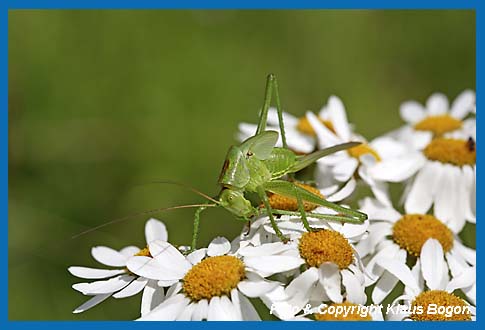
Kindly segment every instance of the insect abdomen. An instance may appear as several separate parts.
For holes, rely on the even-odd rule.
[[[274,179],[278,178],[288,173],[288,171],[293,165],[296,161],[296,157],[294,153],[288,149],[282,148],[274,148],[269,158],[264,161],[264,163],[270,172],[273,180]]]

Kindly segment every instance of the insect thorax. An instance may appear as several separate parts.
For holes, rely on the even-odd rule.
[[[280,178],[282,176],[288,173],[293,165],[296,163],[296,156],[291,150],[283,148],[274,148],[272,152],[270,157],[263,162],[271,174],[272,179]]]
[[[250,157],[248,160],[248,165],[250,176],[249,182],[246,184],[245,188],[246,190],[255,192],[257,187],[271,180],[271,173],[266,166],[264,162],[260,160],[255,157]]]

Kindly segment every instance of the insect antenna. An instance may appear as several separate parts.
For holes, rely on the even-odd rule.
[[[174,181],[166,180],[157,180],[155,181],[148,182],[146,183],[136,184],[135,187],[144,185],[155,184],[167,184],[176,185],[188,189],[202,197],[203,197],[217,204],[220,202],[193,187],[183,183]]]
[[[129,215],[121,218],[115,219],[97,226],[91,228],[72,236],[71,239],[75,239],[81,236],[97,230],[112,224],[119,223],[130,219],[137,216],[151,214],[164,211],[168,211],[172,210],[189,208],[206,207],[216,207],[218,204],[191,204],[189,205],[184,205],[162,208],[158,208],[145,211]]]

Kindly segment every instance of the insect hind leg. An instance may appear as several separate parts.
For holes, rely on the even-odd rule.
[[[304,208],[304,204],[301,196],[298,189],[294,189],[295,195],[297,200],[298,208],[299,211],[301,215],[301,219],[305,228],[308,232],[314,231],[314,229],[310,227],[308,220],[306,216],[306,212]]]
[[[275,74],[268,74],[267,78],[263,108],[261,112],[257,129],[256,134],[260,134],[265,130],[267,121],[268,111],[271,104],[271,100],[273,93],[274,93],[279,125],[282,142],[284,148],[288,148],[287,144],[282,111],[279,95],[278,86],[277,80]]]

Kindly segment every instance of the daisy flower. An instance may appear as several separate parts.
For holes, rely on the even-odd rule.
[[[376,197],[384,203],[390,204],[387,181],[376,177],[372,170],[377,164],[390,159],[401,159],[403,155],[409,156],[405,161],[401,160],[401,165],[412,174],[418,169],[416,162],[409,155],[408,148],[402,143],[390,137],[383,136],[368,142],[362,137],[352,132],[352,128],[347,119],[346,112],[342,101],[333,95],[328,101],[326,109],[333,119],[333,125],[331,129],[325,125],[312,113],[308,112],[306,116],[316,133],[320,148],[325,148],[334,145],[352,141],[362,141],[361,145],[322,158],[317,161],[316,179],[320,186],[328,188],[343,185],[356,188],[356,178],[362,179],[371,189]]]
[[[427,255],[424,249],[425,243],[430,239],[435,239],[440,245],[446,256],[445,268],[458,276],[463,271],[476,264],[476,256],[475,251],[464,246],[448,227],[432,215],[416,214],[410,214],[402,215],[391,207],[383,205],[374,199],[366,198],[361,203],[361,210],[369,215],[370,224],[368,237],[357,244],[356,249],[361,257],[371,256],[366,267],[366,287],[376,283],[372,296],[373,303],[380,303],[393,289],[399,280],[393,273],[386,272],[380,265],[380,259],[385,258],[392,258],[394,263],[404,267],[408,257],[417,257],[419,261],[423,254]]]
[[[475,198],[476,184],[476,149],[475,140],[468,138],[439,137],[430,141],[422,151],[409,151],[409,157],[415,165],[411,168],[401,162],[402,158],[386,160],[376,164],[368,173],[377,179],[392,182],[400,182],[409,177],[406,187],[404,199],[404,206],[406,213],[427,213],[434,205],[434,215],[442,221],[446,223],[453,232],[459,233],[467,221],[472,223],[476,222],[476,202]]]
[[[470,90],[466,90],[457,96],[450,107],[448,99],[445,95],[438,93],[432,94],[427,100],[424,106],[415,101],[408,101],[403,103],[400,108],[400,113],[401,117],[407,124],[392,134],[398,138],[411,144],[418,149],[424,148],[430,141],[434,137],[441,137],[446,134],[459,130],[468,125],[466,117],[475,111],[475,92]]]
[[[465,300],[455,295],[453,291],[468,287],[476,282],[475,267],[470,267],[458,277],[454,277],[450,280],[441,244],[436,239],[429,239],[423,246],[420,258],[412,270],[390,258],[382,258],[378,261],[379,265],[397,277],[405,286],[404,295],[398,297],[388,309],[387,315],[390,320],[400,320],[405,319],[414,321],[449,320],[456,321],[475,320],[475,307]],[[403,305],[395,303],[403,300],[407,303]]]
[[[112,269],[104,269],[74,266],[69,267],[68,271],[73,275],[80,278],[92,280],[97,280],[89,283],[78,283],[71,286],[76,290],[87,296],[93,297],[74,310],[73,313],[81,313],[97,305],[111,296],[115,298],[123,298],[132,296],[139,293],[143,290],[141,313],[144,314],[150,307],[151,302],[163,300],[163,292],[154,281],[136,275],[132,273],[126,268],[128,259],[135,255],[140,256],[142,255],[150,257],[150,253],[147,248],[141,249],[135,246],[128,246],[118,251],[108,247],[102,246],[97,246],[92,248],[91,253],[94,259],[100,263]],[[166,240],[168,235],[164,224],[156,219],[150,219],[146,222],[145,229],[146,242],[149,244],[155,240],[161,239]]]
[[[185,256],[169,243],[162,241],[154,241],[148,245],[153,258],[141,256],[130,258],[127,266],[130,271],[143,277],[158,281],[159,286],[168,287],[165,300],[138,320],[261,320],[249,299],[258,297],[276,288],[281,283],[266,280],[253,269],[235,253],[231,253],[231,244],[226,238],[218,237],[211,242],[207,248],[199,249]]]
[[[350,241],[337,231],[326,229],[322,229],[317,231],[304,233],[298,238],[286,244],[279,242],[241,248],[239,252],[244,258],[244,262],[262,276],[269,276],[268,274],[282,273],[292,271],[293,279],[285,288],[280,286],[260,297],[272,313],[282,319],[292,319],[310,302],[332,301],[341,304],[344,300],[358,304],[363,304],[366,300],[364,289],[364,277],[359,263],[359,259]]]

